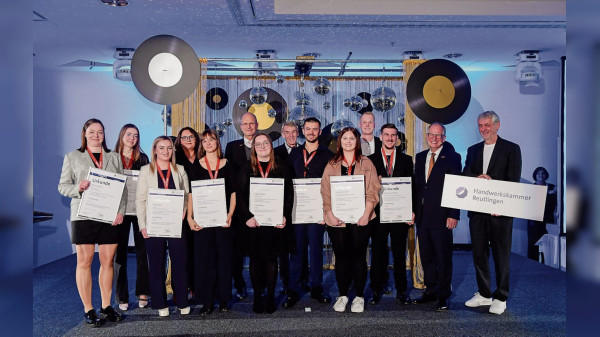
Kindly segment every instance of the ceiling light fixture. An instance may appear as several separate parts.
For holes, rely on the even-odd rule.
[[[128,1],[126,0],[100,0],[100,2],[109,6],[116,7],[123,7],[128,5]]]
[[[449,53],[451,54],[446,54],[443,56],[444,58],[449,59],[458,58],[462,56],[464,54],[458,53]]]

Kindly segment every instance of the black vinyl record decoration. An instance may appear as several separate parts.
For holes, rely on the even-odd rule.
[[[366,92],[361,92],[356,95],[362,98],[368,102],[368,105],[363,107],[363,108],[356,112],[362,115],[363,113],[368,111],[371,112],[373,111],[373,108],[370,101],[371,95],[370,93]]]
[[[471,88],[469,80],[466,74],[459,66],[452,62],[444,59],[434,59],[425,62],[418,66],[413,72],[408,80],[406,88],[406,93],[408,104],[418,118],[429,124],[436,122],[444,124],[449,124],[455,121],[461,117],[469,106],[471,95]]]
[[[331,130],[333,123],[331,123],[323,127],[320,137],[319,135],[319,145],[323,145],[333,152],[335,153],[337,149],[337,137],[333,136]]]
[[[206,94],[206,103],[208,107],[214,110],[220,110],[226,107],[228,103],[228,96],[227,92],[223,89],[218,87],[215,87],[208,90]]]
[[[165,105],[178,103],[186,98],[197,88],[200,77],[200,62],[192,47],[180,38],[170,35],[157,35],[142,42],[135,52],[132,58],[131,69],[132,80],[138,91],[149,100],[156,103]]]
[[[235,128],[239,135],[243,136],[240,125],[240,120],[243,114],[250,112],[256,116],[258,123],[258,127],[257,131],[268,134],[272,141],[274,141],[281,137],[281,130],[283,122],[286,121],[289,113],[287,104],[283,97],[276,91],[270,88],[263,87],[267,92],[267,99],[265,103],[261,104],[255,104],[250,101],[250,92],[252,89],[245,90],[236,100],[232,109],[232,116]],[[246,108],[240,107],[240,101],[246,101]],[[275,117],[269,116],[269,110],[275,110]]]

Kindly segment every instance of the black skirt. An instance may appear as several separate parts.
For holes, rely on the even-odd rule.
[[[90,220],[78,220],[71,222],[72,231],[71,240],[72,244],[117,244],[119,239],[118,226],[122,225],[112,226],[111,224]]]

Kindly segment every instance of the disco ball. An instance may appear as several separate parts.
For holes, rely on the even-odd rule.
[[[317,94],[321,95],[325,95],[330,92],[331,88],[331,83],[326,79],[322,77],[313,82],[313,89]]]
[[[232,118],[226,118],[223,124],[226,126],[230,126],[234,123],[233,122]]]
[[[358,96],[354,96],[350,98],[350,104],[349,109],[352,111],[358,111],[362,109],[364,105],[363,102],[363,98],[362,98]]]
[[[324,110],[329,110],[331,107],[331,103],[327,101],[325,102],[324,102],[322,106]]]
[[[223,137],[227,130],[226,126],[222,123],[218,123],[218,122],[212,124],[211,129],[215,131],[219,137]]]
[[[268,114],[269,117],[274,118],[276,117],[277,111],[274,109],[269,109]]]
[[[276,81],[278,84],[282,84],[285,80],[285,77],[282,75],[277,75],[276,77]]]
[[[250,91],[249,98],[250,96],[250,101],[255,104],[260,105],[266,102],[268,94],[266,90],[262,87],[255,87]]]
[[[288,120],[294,122],[300,130],[302,128],[305,120],[310,117],[317,117],[317,113],[312,107],[305,105],[299,105],[290,110]]]
[[[371,103],[374,109],[378,111],[383,112],[390,110],[395,106],[397,101],[395,92],[390,88],[382,86],[374,90],[371,94]]]
[[[247,109],[248,108],[248,104],[246,100],[240,100],[238,106],[239,104],[239,107],[243,109]]]
[[[303,92],[297,92],[295,97],[296,101],[296,104],[300,106],[301,105],[310,105],[311,101],[311,100],[310,96]]]
[[[166,122],[167,126],[171,126],[171,111],[170,108],[167,112],[167,120]],[[164,108],[163,111],[161,113],[161,118],[163,121],[164,123],[165,115]]]
[[[334,137],[338,137],[338,136],[342,129],[346,127],[354,127],[354,125],[349,120],[343,119],[339,119],[332,124],[331,129],[331,133]]]
[[[344,98],[343,105],[346,107],[350,107],[352,103],[350,98],[346,98],[345,100]]]
[[[405,119],[402,115],[401,117],[398,117],[398,121],[400,125],[404,125],[405,123]]]

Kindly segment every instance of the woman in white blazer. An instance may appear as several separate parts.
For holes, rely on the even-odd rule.
[[[173,150],[174,144],[168,136],[159,136],[153,141],[151,156],[151,163],[142,167],[138,178],[136,194],[136,210],[140,231],[145,239],[148,259],[151,301],[152,308],[158,310],[159,316],[163,317],[169,315],[165,282],[166,243],[168,244],[172,275],[172,284],[174,295],[177,299],[177,305],[182,315],[187,315],[190,311],[187,294],[187,259],[186,232],[182,230],[181,238],[152,237],[148,235],[146,213],[149,188],[159,188],[185,190],[183,219],[185,218],[189,188],[188,178],[183,167],[176,164]],[[183,226],[182,219],[177,219],[177,226]]]
[[[77,213],[83,192],[90,187],[90,181],[86,179],[90,167],[94,167],[111,172],[122,173],[122,165],[118,154],[112,152],[107,148],[104,136],[104,127],[101,121],[96,119],[90,119],[84,124],[81,134],[81,147],[65,155],[58,189],[61,195],[71,198],[70,213],[71,226],[72,230],[71,240],[76,246],[77,257],[76,280],[78,291],[84,305],[85,317],[86,322],[94,327],[100,326],[107,320],[115,322],[122,320],[123,316],[110,306],[111,302],[113,274],[113,261],[118,241],[118,230],[116,226],[122,223],[126,205],[126,189],[124,189],[117,215],[112,224],[79,218]],[[92,283],[91,266],[95,252],[95,244],[98,244],[99,255],[101,266],[99,276],[99,282],[102,300],[101,317],[98,316],[92,305]]]

